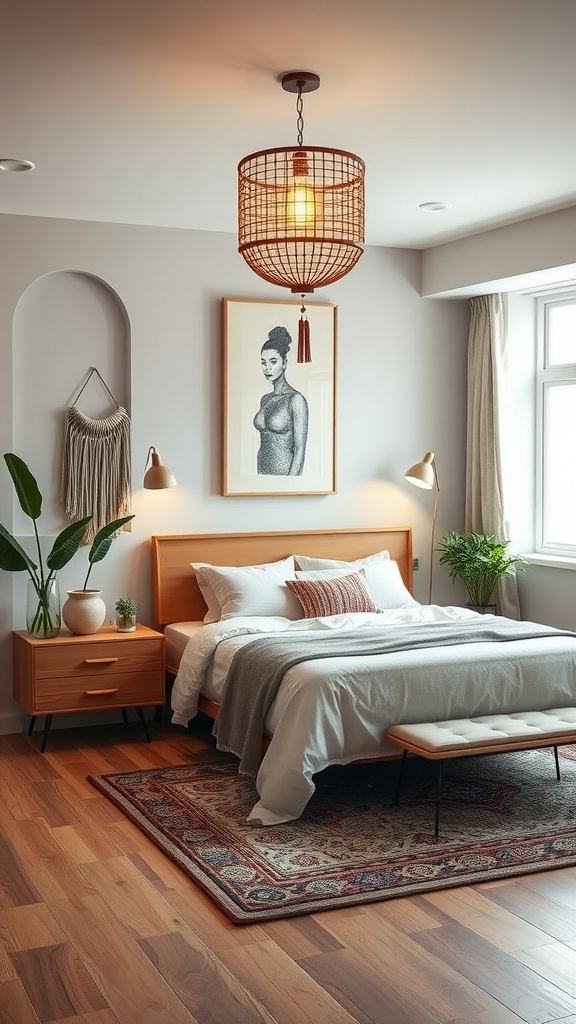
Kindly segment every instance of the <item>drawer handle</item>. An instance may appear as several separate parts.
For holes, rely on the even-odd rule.
[[[118,688],[106,688],[108,689],[103,689],[89,690],[85,691],[85,695],[90,696],[97,696],[110,695],[118,692]]]
[[[106,658],[97,658],[85,659],[85,664],[111,664],[116,662],[119,660],[118,657],[110,657]]]

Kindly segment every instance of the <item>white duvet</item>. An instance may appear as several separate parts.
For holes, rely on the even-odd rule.
[[[255,780],[259,797],[247,820],[256,825],[274,825],[298,818],[315,790],[313,775],[326,767],[398,752],[382,738],[392,724],[447,719],[492,713],[542,709],[576,704],[576,637],[556,636],[544,639],[527,639],[504,643],[475,643],[362,657],[326,658],[304,662],[287,671],[266,719],[265,728],[271,740]],[[219,700],[228,666],[239,647],[267,633],[318,630],[358,630],[377,623],[405,629],[415,622],[439,622],[477,618],[477,613],[458,607],[416,605],[379,614],[357,614],[291,621],[280,617],[236,618],[207,625],[196,631],[184,650],[172,693],[173,723],[185,726],[197,713],[200,694]]]

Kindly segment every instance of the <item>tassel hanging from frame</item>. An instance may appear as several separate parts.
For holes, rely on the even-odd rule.
[[[303,303],[300,310],[301,315],[298,326],[298,349],[297,360],[299,363],[306,362],[311,362],[310,337],[310,326],[306,314],[306,308]]]

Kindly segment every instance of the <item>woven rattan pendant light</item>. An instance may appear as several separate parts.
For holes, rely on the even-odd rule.
[[[297,95],[297,145],[258,151],[247,156],[238,164],[238,250],[252,270],[263,279],[302,295],[301,317],[299,327],[298,361],[310,361],[309,325],[305,315],[304,297],[316,288],[334,283],[353,269],[363,252],[364,232],[364,161],[357,156],[343,150],[303,145],[303,94],[319,88],[320,78],[312,72],[291,72],[282,76],[281,83],[284,90]]]

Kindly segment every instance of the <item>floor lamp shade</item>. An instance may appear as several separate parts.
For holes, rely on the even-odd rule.
[[[148,466],[148,460],[152,461],[150,467],[146,469],[142,486],[146,489],[163,489],[176,486],[177,482],[175,477],[171,469],[163,464],[161,456],[152,445],[149,450],[146,462],[146,466]]]
[[[421,461],[410,467],[405,474],[405,479],[415,486],[425,489],[436,489],[433,512],[431,534],[430,557],[429,596],[429,603],[432,603],[434,544],[439,495],[440,491],[435,456],[433,452],[427,452]]]

